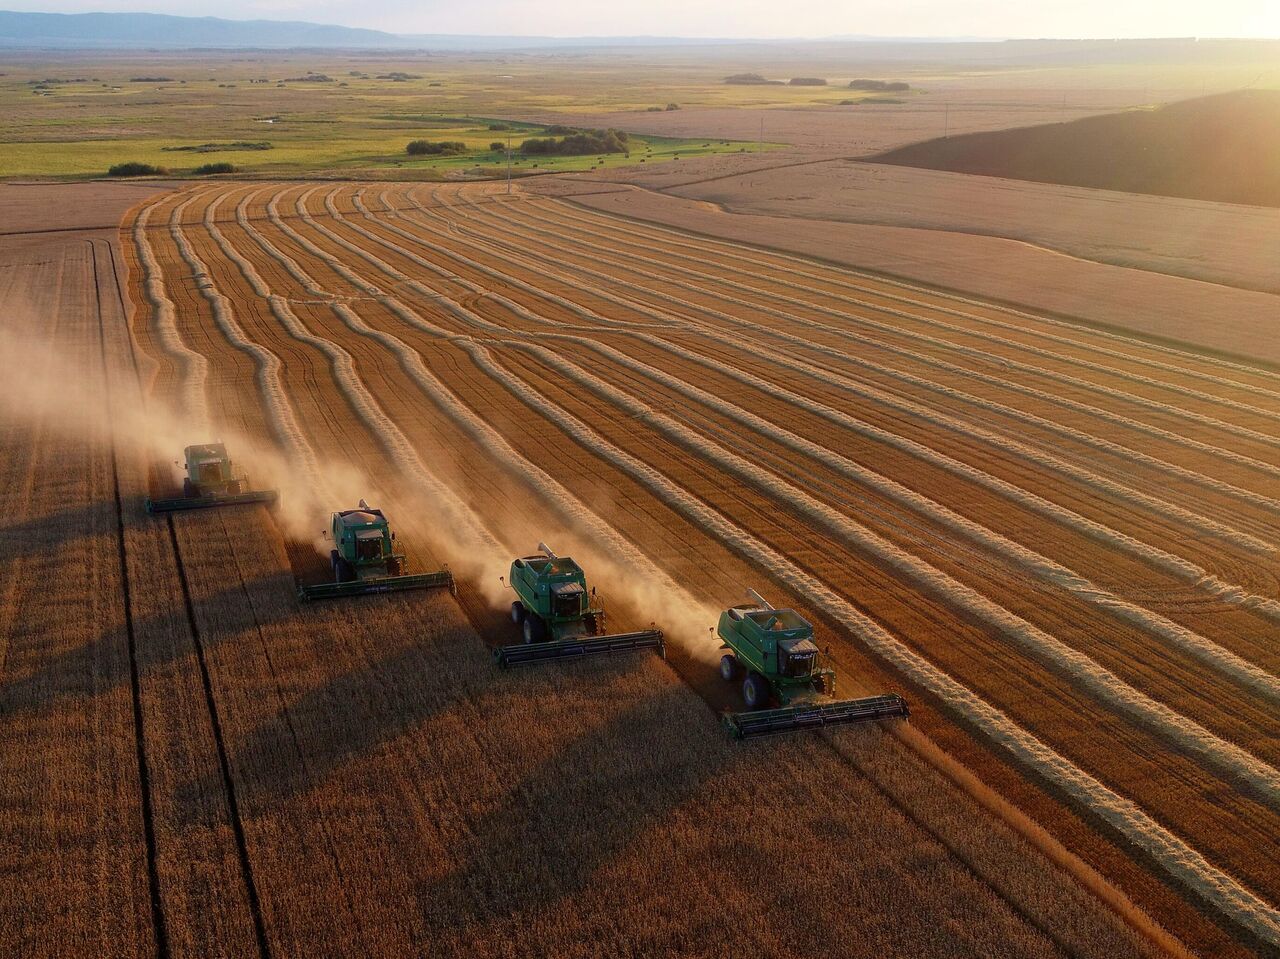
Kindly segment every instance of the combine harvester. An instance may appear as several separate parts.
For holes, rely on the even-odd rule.
[[[189,446],[184,449],[186,472],[183,483],[183,497],[153,500],[149,498],[146,502],[148,512],[153,513],[255,503],[274,503],[279,498],[276,490],[248,491],[248,477],[242,473],[237,473],[224,444],[219,442]]]
[[[543,543],[538,543],[540,554],[518,558],[511,564],[509,585],[519,598],[511,604],[512,621],[522,628],[524,643],[500,647],[494,653],[499,666],[506,667],[558,659],[652,649],[665,658],[663,632],[657,629],[609,635],[604,634],[605,616],[603,607],[592,604],[596,597],[595,588],[588,590],[583,569],[571,558],[558,556]]]
[[[300,585],[297,591],[302,601],[346,597],[438,587],[445,587],[457,595],[453,575],[448,570],[419,574],[405,574],[406,553],[396,551],[395,535],[382,511],[370,507],[361,499],[358,508],[332,513],[331,530],[325,532],[335,542],[330,554],[334,582],[314,585]]]
[[[741,687],[748,711],[725,714],[724,721],[735,737],[740,739],[804,729],[865,722],[909,716],[907,702],[897,693],[843,701],[836,699],[834,669],[818,667],[818,648],[813,639],[813,626],[792,609],[776,609],[753,590],[746,591],[753,603],[734,606],[721,613],[716,631],[728,652],[720,659],[721,678],[731,682],[746,674]]]

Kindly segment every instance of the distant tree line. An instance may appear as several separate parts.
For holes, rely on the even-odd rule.
[[[162,147],[165,152],[192,152],[203,153],[227,151],[258,151],[274,149],[271,141],[235,141],[230,143],[207,143],[195,145],[172,146]]]
[[[793,86],[827,86],[827,80],[823,78],[809,77],[797,77],[790,80],[789,84]]]
[[[228,174],[237,172],[237,168],[233,164],[226,162],[215,162],[196,167],[193,171],[194,175]]]
[[[119,177],[127,177],[157,175],[164,175],[169,172],[166,168],[140,162],[125,162],[109,167],[108,176]]]
[[[782,85],[782,81],[778,80],[771,80],[757,73],[741,73],[729,76],[724,79],[725,84],[738,85]]]
[[[466,153],[468,148],[463,141],[439,141],[415,140],[406,145],[406,153],[413,156],[426,155],[454,155]]]
[[[894,82],[870,79],[854,79],[847,85],[851,89],[880,92],[895,92],[908,91],[910,87],[909,83],[898,81]]]
[[[522,155],[580,155],[628,152],[629,134],[624,131],[609,129],[573,132],[558,139],[554,137],[528,139],[522,142],[520,148]],[[549,127],[546,132],[553,132],[557,127]]]

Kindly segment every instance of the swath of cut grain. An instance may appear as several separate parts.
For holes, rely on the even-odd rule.
[[[847,377],[839,377],[811,364],[803,364],[780,354],[774,354],[771,361],[803,373],[810,377],[871,398],[887,406],[904,411],[1011,452],[1031,462],[1049,466],[1056,471],[1084,481],[1094,488],[1118,495],[1182,522],[1191,524],[1213,536],[1226,538],[1261,553],[1269,554],[1273,549],[1270,544],[1141,492],[1129,489],[1111,480],[1016,441],[911,402]],[[656,320],[669,324],[674,317],[617,296],[598,286],[594,291],[596,295],[645,312]],[[539,291],[543,295],[562,305],[574,307],[583,318],[613,325],[623,325],[589,312],[554,295]],[[700,335],[712,341],[736,348],[742,343],[739,339],[700,329]],[[976,400],[956,391],[914,378],[927,388]],[[490,274],[495,272],[454,252],[450,254]],[[1018,415],[1015,411],[982,400],[990,407]],[[847,358],[852,362],[866,362],[836,351],[824,351]],[[504,305],[518,309],[510,300],[499,296]],[[523,286],[522,281],[511,279],[513,283]],[[878,371],[884,369],[867,363]],[[809,342],[796,337],[798,343]]]
[[[1115,424],[1136,432],[1211,455],[1216,459],[1229,461],[1260,473],[1280,477],[1280,467],[1238,452],[1209,444],[1118,413],[972,369],[908,348],[869,338],[846,328],[833,326],[719,292],[706,281],[716,279],[699,273],[702,283],[696,284],[679,281],[597,254],[592,261],[618,266],[658,284],[676,287],[690,294],[702,294],[744,309],[750,314],[765,315],[856,343],[872,346],[928,366],[944,370],[972,380],[1038,399]],[[669,302],[682,309],[690,309],[725,319],[724,313],[649,286],[643,291],[646,295]],[[1280,508],[1276,501],[1251,491],[1228,486],[1220,481],[1201,478],[1205,485],[1217,490],[1226,489],[1246,500],[1271,509]],[[918,334],[913,338],[951,352],[985,358],[985,352]],[[572,271],[604,279],[605,275],[567,260],[543,254],[545,258]],[[891,334],[898,332],[895,327],[857,316],[858,323]],[[1220,432],[1238,432],[1242,429],[1204,417],[1205,424]],[[612,276],[608,280],[621,288],[638,291],[634,283]],[[762,324],[750,323],[751,330],[771,335],[782,335]],[[1272,445],[1275,439],[1255,433],[1250,437]],[[730,281],[718,281],[719,285],[735,286]],[[831,311],[840,319],[851,318]],[[1166,413],[1172,409],[1158,403]]]
[[[845,284],[837,300],[914,322],[919,322],[955,333],[975,336],[989,343],[1010,347],[1056,362],[1065,362],[1121,379],[1169,391],[1198,400],[1206,400],[1262,418],[1274,420],[1280,417],[1274,410],[1255,406],[1225,397],[1105,365],[1066,353],[1024,344],[1015,338],[1027,332],[1026,327],[999,321],[973,313],[903,297],[884,297],[921,310],[941,313],[971,324],[994,327],[1005,332],[1000,336],[958,325],[933,321],[920,313],[887,308],[856,294],[867,292],[851,284]],[[1280,400],[1280,393],[1257,387],[1246,387],[1220,377],[1100,347],[1094,344],[1088,350],[1129,363],[1138,363],[1179,377],[1190,376],[1220,387],[1247,389],[1263,400]],[[671,247],[689,248],[687,244],[654,245],[638,242],[633,234],[578,227],[571,232],[606,241],[609,249],[634,248],[644,251],[643,261],[665,268],[670,265],[652,254],[672,255]],[[507,205],[507,212],[547,225],[561,236],[565,235],[566,221],[583,223],[584,219],[567,216],[541,216],[527,204]],[[782,279],[782,275],[808,275],[774,266],[765,275],[769,282],[804,293],[837,299],[830,291]],[[763,274],[727,265],[725,258],[717,263],[719,274],[759,280]],[[1036,337],[1069,349],[1080,347],[1077,340],[1037,330]],[[744,284],[763,293],[768,290]],[[566,209],[561,204],[554,212]]]
[[[1082,579],[1076,574],[1002,538],[996,537],[962,518],[848,461],[786,433],[788,444],[819,459],[835,464],[836,468],[900,499],[905,496],[929,515],[941,516],[953,527],[991,542],[998,550],[1022,556],[1026,567],[1083,596],[1089,601],[1139,624],[1265,694],[1273,695],[1278,691],[1275,679],[1204,638],[1163,618],[1124,602]],[[539,339],[565,339],[587,345],[613,359],[676,388],[707,406],[727,411],[729,415],[764,432],[780,436],[785,434],[766,424],[759,418],[628,358],[607,346],[579,337],[567,337],[560,334],[545,334]],[[447,331],[424,324],[419,317],[410,317],[409,322],[437,335],[447,335]],[[344,219],[333,206],[331,193],[325,198],[328,211],[339,220]]]

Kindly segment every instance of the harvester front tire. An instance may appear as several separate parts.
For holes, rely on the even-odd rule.
[[[735,680],[739,673],[739,668],[737,660],[735,656],[731,654],[726,654],[721,657],[719,668],[722,679],[727,682],[731,682]]]
[[[526,644],[530,644],[542,642],[544,637],[544,626],[540,619],[534,615],[527,615],[523,622],[523,636]]]
[[[753,672],[748,675],[744,681],[742,689],[743,698],[748,710],[754,710],[762,708],[768,703],[770,693],[768,683],[762,676]]]
[[[232,496],[239,495],[242,491],[241,483],[238,481],[233,481],[227,485],[227,493]]]
[[[393,557],[387,560],[386,568],[387,576],[394,577],[401,575],[402,570],[399,558]]]
[[[336,556],[334,570],[336,583],[344,583],[354,581],[356,578],[355,570],[350,563],[340,556]]]
[[[184,478],[183,483],[183,492],[184,498],[192,498],[197,494],[189,478]]]
[[[524,621],[525,617],[525,609],[521,601],[516,601],[511,604],[510,611],[512,622],[517,625],[521,625]]]

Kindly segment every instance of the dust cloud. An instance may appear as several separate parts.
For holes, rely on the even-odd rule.
[[[414,561],[415,544],[422,544],[456,574],[474,585],[487,602],[498,609],[507,605],[513,596],[499,581],[514,557],[530,553],[537,540],[527,543],[528,531],[503,518],[481,517],[471,508],[442,510],[438,498],[399,479],[393,484],[382,484],[348,461],[321,460],[308,469],[290,459],[273,443],[224,427],[212,431],[164,404],[127,401],[133,370],[108,369],[105,376],[90,376],[66,353],[25,333],[0,330],[0,355],[24,357],[0,379],[0,422],[35,424],[73,438],[114,445],[118,455],[133,455],[141,465],[168,464],[171,489],[182,487],[181,450],[194,443],[223,441],[237,469],[248,472],[251,489],[276,489],[280,496],[273,514],[283,534],[294,541],[310,543],[323,556],[332,546],[325,537],[333,510],[355,507],[362,498],[387,512]],[[663,629],[666,636],[702,661],[713,663],[719,659],[719,644],[710,631],[720,610],[695,598],[649,561],[622,560],[592,542],[571,520],[560,521],[550,509],[539,525],[537,537],[553,544],[570,542],[590,581],[614,604],[620,604]]]

